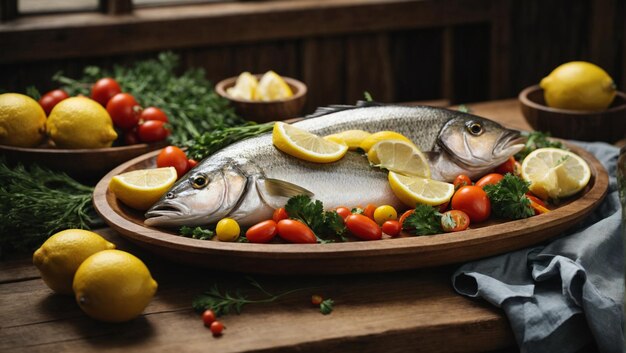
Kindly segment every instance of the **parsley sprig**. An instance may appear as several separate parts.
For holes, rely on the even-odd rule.
[[[499,183],[491,185],[487,185],[483,188],[491,202],[491,207],[492,213],[495,217],[509,219],[520,219],[530,217],[534,215],[534,211],[531,205],[531,200],[525,195],[529,190],[530,183],[514,175],[507,173]]]
[[[403,231],[413,235],[429,235],[443,233],[443,230],[441,226],[441,220],[442,214],[432,207],[424,204],[417,204],[414,212],[406,218],[406,219],[403,223]]]
[[[330,211],[324,211],[323,203],[318,200],[313,201],[308,195],[298,195],[289,199],[285,207],[285,209],[290,218],[300,220],[312,229],[318,238],[318,241],[324,243],[333,241],[338,237],[343,239],[346,229],[342,218],[336,212]]]

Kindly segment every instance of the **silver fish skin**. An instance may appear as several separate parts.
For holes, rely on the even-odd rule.
[[[225,217],[232,217],[245,227],[270,218],[274,209],[283,206],[290,197],[301,194],[307,194],[323,202],[328,210],[342,205],[349,207],[371,203],[379,205],[388,204],[398,208],[402,206],[389,187],[386,172],[370,166],[366,158],[353,151],[337,162],[325,164],[307,162],[283,153],[273,146],[271,132],[235,143],[206,158],[178,181],[162,199],[145,213],[147,226],[171,227],[213,224]],[[524,145],[515,144],[520,132],[507,129],[492,121],[466,113],[433,107],[381,106],[350,107],[339,106],[319,110],[311,117],[292,125],[319,135],[325,135],[353,129],[359,129],[374,132],[386,130],[396,131],[408,137],[423,151],[427,152],[433,178],[450,182],[461,172],[474,179],[492,169],[520,150]]]

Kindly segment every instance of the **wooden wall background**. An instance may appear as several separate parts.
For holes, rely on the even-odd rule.
[[[28,85],[36,85],[42,92],[56,87],[50,79],[59,69],[71,76],[79,76],[85,65],[110,66],[115,63],[131,63],[136,60],[152,57],[161,50],[172,50],[181,55],[183,67],[203,67],[212,82],[244,71],[261,72],[272,69],[283,75],[299,78],[310,86],[306,111],[312,111],[317,106],[338,103],[351,103],[363,97],[363,92],[368,90],[377,101],[390,102],[447,99],[453,104],[516,96],[521,89],[537,82],[559,64],[573,60],[589,60],[602,66],[611,74],[622,91],[626,86],[626,29],[624,25],[626,14],[623,0],[447,0],[404,1],[328,0],[324,1],[246,2],[240,5],[212,5],[224,11],[247,10],[245,17],[230,16],[183,20],[195,7],[174,8],[183,14],[179,23],[172,19],[172,12],[159,14],[157,10],[136,10],[138,20],[129,15],[120,17],[121,24],[97,16],[84,31],[63,19],[34,18],[0,23],[0,91],[23,91]],[[205,11],[209,5],[196,5],[197,11]],[[278,14],[271,16],[275,7]]]

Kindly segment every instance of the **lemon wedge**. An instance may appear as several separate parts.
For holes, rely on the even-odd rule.
[[[227,94],[232,97],[236,99],[254,100],[257,99],[257,92],[258,82],[255,76],[254,76],[249,72],[242,72],[238,77],[234,86],[227,89]]]
[[[355,150],[359,147],[363,140],[369,137],[372,134],[363,130],[347,130],[334,134],[323,137],[327,140],[332,141],[337,143],[346,144],[350,150]]]
[[[591,176],[591,172],[587,163],[577,155],[569,151],[555,148],[541,148],[530,153],[523,161],[521,171],[521,175],[523,179],[530,182],[530,191],[544,200],[550,198],[556,199],[570,196],[582,190],[588,183]]]
[[[146,169],[127,172],[113,177],[109,184],[109,188],[117,198],[125,204],[137,210],[146,210],[159,200],[162,196],[177,180],[177,173],[175,168],[171,167],[166,168]]]
[[[388,170],[406,175],[418,176],[425,178],[431,178],[431,172],[427,160],[424,154],[412,143],[401,140],[385,140],[379,142],[372,146],[367,154],[368,160],[374,165]]]
[[[307,161],[319,163],[327,163],[334,162],[342,158],[348,150],[348,146],[346,145],[326,140],[322,137],[308,132],[283,122],[278,122],[274,125],[272,137],[273,144],[280,150],[290,155]]]
[[[400,140],[412,143],[410,139],[403,135],[399,133],[392,131],[381,131],[374,133],[367,137],[360,143],[359,148],[365,152],[369,152],[370,148],[380,141],[393,140]]]
[[[407,206],[413,208],[419,203],[434,206],[443,204],[449,201],[454,193],[454,185],[449,183],[434,180],[416,176],[407,176],[390,171],[388,175],[389,184],[394,194]]]
[[[293,92],[289,86],[282,77],[273,71],[268,71],[263,75],[259,81],[257,91],[257,99],[264,101],[271,101],[284,99],[293,96]]]

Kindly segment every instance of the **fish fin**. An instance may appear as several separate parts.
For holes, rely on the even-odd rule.
[[[387,104],[370,101],[365,101],[361,100],[357,101],[356,105],[332,105],[325,107],[318,107],[315,112],[311,114],[306,116],[305,119],[318,117],[338,112],[343,111],[366,107],[379,106],[383,106]]]
[[[256,181],[257,190],[265,202],[272,207],[276,208],[284,206],[290,197],[300,195],[307,195],[311,197],[314,195],[312,192],[300,186],[286,181],[268,178],[261,178]]]

